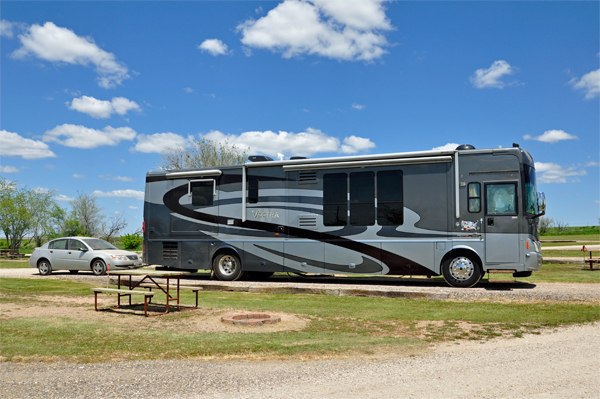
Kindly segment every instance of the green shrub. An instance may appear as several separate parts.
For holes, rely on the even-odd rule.
[[[141,245],[143,241],[143,237],[142,237],[138,234],[127,234],[123,236],[122,237],[122,242],[125,249],[129,250],[133,250],[137,249]]]

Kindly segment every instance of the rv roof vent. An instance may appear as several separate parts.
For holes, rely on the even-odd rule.
[[[294,156],[289,159],[291,160],[300,160],[307,159],[307,157],[299,156]]]
[[[472,145],[468,144],[464,144],[457,147],[456,150],[473,150],[476,148]]]
[[[252,162],[260,162],[269,161],[273,161],[273,159],[267,156],[255,155],[251,156],[250,155],[248,159]]]

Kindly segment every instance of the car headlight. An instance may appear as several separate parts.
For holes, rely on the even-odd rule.
[[[128,260],[127,256],[119,255],[111,255],[111,258],[117,260]]]

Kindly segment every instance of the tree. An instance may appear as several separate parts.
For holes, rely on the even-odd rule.
[[[232,144],[227,141],[221,142],[203,139],[200,141],[190,139],[190,146],[186,148],[178,147],[168,147],[161,153],[159,166],[166,169],[186,169],[243,164],[247,160],[248,150],[243,150]]]
[[[102,233],[104,218],[101,214],[101,208],[96,204],[97,197],[90,194],[78,193],[78,196],[71,201],[72,213],[69,218],[72,229],[74,226],[80,233],[80,235],[89,236],[89,237],[98,236]],[[74,222],[76,220],[80,226],[77,227]]]
[[[128,225],[124,218],[123,213],[117,213],[109,219],[108,223],[103,223],[102,229],[103,231],[103,238],[107,241],[114,243],[114,239],[119,233],[123,229]]]
[[[44,226],[48,220],[54,202],[52,199],[53,192],[45,192],[29,189],[26,187],[18,188],[15,182],[11,182],[0,177],[0,228],[4,233],[9,248],[15,250],[19,250],[23,239],[28,232],[38,237],[35,241],[42,240],[45,233]]]

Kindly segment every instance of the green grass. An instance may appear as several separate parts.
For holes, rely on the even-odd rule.
[[[517,278],[517,281],[524,282],[538,283],[538,282],[567,283],[600,283],[600,271],[583,270],[586,265],[582,264],[550,264],[544,263],[541,269],[533,272],[532,276],[527,278]]]
[[[555,227],[548,228],[548,230],[541,237],[556,236],[561,237],[577,235],[591,235],[600,236],[600,226],[582,226],[578,227],[565,227],[561,228]]]
[[[24,268],[30,268],[28,261],[29,260],[0,260],[0,269]]]
[[[102,318],[93,311],[93,296],[89,290],[91,285],[60,280],[14,279],[0,279],[0,299],[4,308],[0,330],[0,355],[6,360],[34,359],[82,362],[124,360],[197,358],[315,358],[337,356],[399,353],[404,354],[422,353],[430,342],[454,340],[483,340],[502,335],[519,337],[528,332],[536,332],[546,327],[600,320],[600,307],[592,304],[451,302],[342,296],[238,293],[234,292],[201,292],[199,298],[202,309],[147,319],[138,315],[124,314],[110,319]],[[266,333],[259,328],[246,327],[245,332],[200,332],[184,326],[207,314],[231,309],[294,314],[309,322],[291,331]],[[58,306],[51,296],[87,297],[89,305],[63,303],[65,307],[89,308],[88,317],[79,321],[76,316],[52,317],[42,314],[37,317],[11,317],[11,306],[38,303],[42,306]],[[193,293],[184,292],[182,303],[193,303]]]

